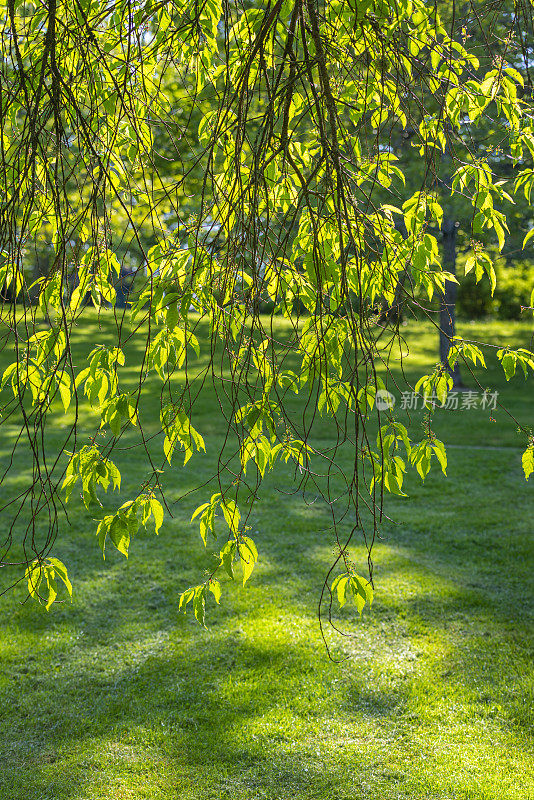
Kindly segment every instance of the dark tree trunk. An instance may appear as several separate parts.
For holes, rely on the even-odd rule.
[[[408,273],[408,264],[406,264],[404,271],[401,273],[396,286],[394,300],[389,307],[385,302],[383,305],[380,322],[390,325],[398,325],[402,318],[403,297],[404,293],[404,286]],[[408,238],[408,232],[403,218],[395,222],[396,229],[400,232],[404,239]]]
[[[454,364],[451,369],[448,364],[448,357],[451,339],[455,334],[455,309],[457,293],[457,284],[451,281],[445,281],[444,291],[441,297],[440,312],[440,360],[446,367],[448,371],[453,377],[454,387],[462,387],[462,382],[458,363]],[[457,224],[453,218],[445,218],[442,225],[443,241],[443,269],[455,276],[456,272],[456,242]]]

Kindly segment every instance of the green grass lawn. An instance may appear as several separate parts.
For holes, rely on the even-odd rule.
[[[448,478],[433,470],[423,485],[413,474],[407,481],[408,497],[387,500],[389,517],[374,552],[376,591],[373,609],[360,620],[352,606],[334,617],[349,636],[326,631],[334,656],[345,661],[334,664],[326,656],[317,623],[317,600],[332,554],[333,537],[326,504],[311,493],[291,494],[293,473],[289,466],[266,480],[250,521],[260,552],[260,562],[246,588],[224,581],[221,608],[209,604],[206,631],[177,610],[178,593],[200,579],[212,561],[188,518],[210,490],[179,500],[186,492],[211,476],[223,432],[214,395],[206,392],[195,405],[195,426],[207,434],[208,456],[194,457],[184,469],[178,459],[163,475],[174,517],[167,517],[159,537],[142,533],[134,540],[128,562],[111,548],[102,561],[91,516],[72,505],[70,527],[64,522],[54,553],[67,564],[74,584],[73,603],[56,604],[49,613],[33,602],[24,603],[23,586],[0,598],[0,800],[219,800],[398,800],[534,800],[534,591],[533,482],[525,483],[520,466],[523,440],[503,413],[478,410],[437,412],[432,429],[450,445]],[[517,378],[507,384],[497,364],[482,379],[522,423],[533,424],[533,381]],[[405,329],[412,354],[409,381],[436,362],[436,336],[428,325],[414,322]],[[460,325],[462,335],[528,347],[529,327],[521,323],[493,323]],[[128,434],[116,459],[124,471],[123,498],[131,497],[144,477],[144,465]],[[3,498],[16,494],[27,482],[31,462],[21,453],[1,489]],[[111,334],[109,328],[95,321],[77,330],[75,347],[86,350]],[[16,427],[4,424],[0,460],[6,467]],[[49,432],[49,450],[60,447],[67,428],[59,414],[57,427]],[[145,414],[155,413],[158,388],[151,384],[145,391]],[[356,545],[352,556],[365,570],[365,549]],[[418,410],[410,415],[413,437],[423,415]],[[396,395],[407,388],[398,363]],[[339,455],[341,466],[351,464],[347,447]]]

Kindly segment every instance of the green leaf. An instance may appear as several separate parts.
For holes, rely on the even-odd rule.
[[[233,534],[237,534],[241,517],[239,510],[236,504],[233,500],[221,500],[221,506],[225,520]]]
[[[46,610],[48,611],[54,602],[57,596],[57,584],[55,578],[55,571],[50,568],[45,568],[45,574],[47,582],[48,590],[48,597],[45,606]]]
[[[67,569],[63,563],[59,559],[55,558],[48,558],[48,561],[54,569],[55,572],[59,577],[62,581],[66,587],[70,597],[72,597],[72,586],[71,582],[68,577]]]
[[[346,591],[350,575],[346,574],[335,577],[331,589],[332,593],[336,592],[338,600],[340,607],[343,607],[346,601]]]
[[[208,584],[209,590],[213,595],[217,604],[220,604],[221,590],[220,582],[215,579],[211,579]]]
[[[522,465],[526,480],[528,481],[529,477],[534,471],[534,445],[530,445],[525,451],[522,456]]]
[[[444,443],[434,438],[431,445],[434,452],[437,457],[442,469],[443,474],[446,475],[447,459]]]
[[[236,552],[236,540],[229,540],[225,545],[220,552],[220,562],[230,578],[234,579],[233,568],[233,562]]]
[[[155,530],[156,534],[158,534],[164,519],[164,513],[163,508],[160,502],[155,498],[150,498],[150,508],[155,524]]]
[[[193,599],[193,607],[194,615],[197,620],[200,624],[204,626],[205,616],[205,596],[206,590],[205,586],[199,586],[195,591]]]
[[[47,612],[56,600],[58,594],[58,590],[56,576],[60,579],[67,589],[69,596],[72,596],[72,586],[68,576],[66,567],[59,559],[53,558],[49,558],[42,562],[35,560],[28,567],[25,574],[28,584],[28,590],[30,595],[39,600],[39,591],[44,579],[46,582],[48,591],[45,606]]]
[[[497,353],[497,357],[500,359],[505,375],[507,381],[514,376],[516,369],[517,359],[517,355],[510,351],[499,350]]]
[[[31,563],[26,570],[25,575],[28,585],[28,591],[31,597],[38,598],[39,587],[43,576],[43,569],[41,563],[37,560]]]
[[[175,446],[175,442],[171,442],[168,436],[165,436],[163,446],[164,455],[167,460],[170,465],[171,463],[172,455]]]
[[[370,582],[359,576],[354,574],[345,573],[336,577],[332,583],[331,592],[336,592],[340,608],[344,606],[348,598],[347,595],[352,596],[360,616],[367,602],[370,606],[373,601],[373,590]]]
[[[186,607],[189,602],[194,598],[195,592],[195,587],[191,587],[180,594],[179,599],[179,610],[183,609],[186,614]]]
[[[105,549],[106,539],[109,532],[110,527],[114,517],[111,515],[106,515],[99,524],[97,528],[97,534],[98,542],[104,558],[105,560]]]
[[[239,547],[239,554],[241,562],[243,574],[243,585],[245,585],[253,570],[258,559],[258,552],[255,544],[253,540],[246,536],[241,536],[238,547]]]
[[[191,523],[192,522],[196,519],[195,518],[202,514],[206,509],[210,508],[210,503],[206,502],[202,504],[193,512],[191,519]]]
[[[66,413],[69,407],[71,400],[71,395],[70,386],[66,384],[66,382],[61,381],[59,385],[59,389],[60,395],[64,409],[65,413]]]
[[[371,606],[373,599],[373,590],[370,582],[356,575],[352,575],[350,578],[350,586],[360,617],[367,602]]]
[[[129,527],[125,519],[118,515],[115,515],[109,527],[108,534],[111,540],[118,550],[127,557],[130,543],[130,532]]]

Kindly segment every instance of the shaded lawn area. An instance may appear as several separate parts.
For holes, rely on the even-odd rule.
[[[333,539],[327,505],[312,493],[291,494],[293,471],[288,465],[266,480],[250,521],[261,557],[247,588],[225,581],[221,608],[208,607],[207,631],[176,611],[179,591],[200,580],[211,561],[188,518],[209,491],[175,502],[189,489],[210,477],[224,430],[213,394],[206,392],[195,407],[196,426],[207,435],[208,457],[194,457],[184,469],[178,457],[164,477],[174,517],[166,519],[160,536],[138,534],[127,561],[110,547],[105,563],[97,546],[91,516],[72,505],[70,529],[65,523],[54,553],[65,561],[74,584],[74,601],[46,610],[24,600],[22,587],[0,599],[0,798],[7,800],[176,800],[232,798],[236,800],[358,800],[534,798],[533,535],[533,485],[524,483],[520,462],[522,441],[501,412],[467,411],[438,412],[432,429],[450,444],[448,479],[434,469],[422,485],[414,475],[408,481],[409,499],[388,498],[387,511],[396,524],[386,523],[374,553],[376,589],[374,608],[359,621],[353,607],[335,615],[350,636],[328,635],[335,657],[350,656],[340,665],[328,661],[317,627],[317,600],[332,554]],[[506,383],[497,365],[483,379],[522,422],[533,422],[532,379]],[[427,324],[413,323],[405,329],[415,364],[407,376],[413,380],[436,361],[436,336]],[[493,323],[462,326],[466,336],[528,347],[527,325]],[[123,499],[133,495],[146,473],[127,435],[118,461],[123,469]],[[22,454],[2,488],[4,498],[26,484],[30,464]],[[110,334],[105,323],[79,329],[76,347],[87,349]],[[59,447],[67,428],[60,415],[56,429],[50,431],[50,450]],[[0,448],[2,464],[6,465],[14,428],[6,425]],[[145,389],[145,414],[157,413],[157,387]],[[412,412],[412,436],[417,441],[422,412]],[[354,561],[365,570],[365,550],[354,547]],[[397,399],[407,388],[398,369]],[[350,452],[340,453],[340,466],[350,467]],[[332,432],[326,422],[321,432],[327,441]],[[106,499],[112,509],[119,504],[117,496]]]

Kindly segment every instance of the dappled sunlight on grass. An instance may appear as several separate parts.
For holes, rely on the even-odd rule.
[[[143,532],[134,537],[128,561],[111,548],[102,561],[90,512],[71,505],[70,527],[64,520],[54,553],[68,564],[74,587],[74,601],[58,604],[49,612],[25,599],[23,585],[0,599],[3,623],[0,640],[0,797],[9,800],[220,800],[400,800],[526,800],[534,795],[533,755],[534,675],[533,666],[532,487],[523,481],[513,425],[489,423],[481,414],[436,414],[436,435],[464,444],[449,451],[448,478],[432,471],[423,484],[413,475],[405,483],[410,499],[390,498],[374,554],[376,595],[372,609],[360,619],[352,606],[334,612],[333,621],[348,635],[325,631],[338,665],[327,660],[317,623],[317,602],[334,548],[330,509],[311,485],[295,493],[295,469],[288,465],[266,480],[248,521],[260,550],[259,564],[246,588],[225,578],[220,608],[209,599],[206,631],[177,610],[178,594],[208,570],[222,541],[209,540],[206,550],[189,516],[211,487],[179,499],[213,476],[225,425],[216,414],[217,403],[207,387],[194,409],[201,432],[209,431],[207,456],[195,456],[184,469],[179,454],[162,475],[173,517],[167,516],[159,537]],[[124,471],[122,492],[104,500],[112,508],[137,491],[145,476],[133,428],[123,435],[115,459]],[[496,372],[497,384],[523,419],[532,413],[531,381],[506,382]],[[434,355],[435,335],[423,324],[410,334],[422,372]],[[18,493],[28,478],[30,462],[23,452],[3,488],[8,497]],[[143,398],[148,428],[157,409],[160,385],[147,385]],[[365,575],[367,554],[356,532],[352,557],[359,572]],[[502,334],[524,344],[526,326],[502,325]],[[49,429],[49,448],[63,441],[65,418],[58,416],[58,427]],[[464,445],[483,445],[488,429],[505,449],[475,450]],[[0,458],[5,466],[15,428],[7,425]],[[349,470],[353,454],[349,443],[338,454],[340,468]],[[478,335],[501,337],[500,329],[480,328]],[[319,433],[326,442],[332,428],[320,421]],[[149,449],[161,457],[161,439],[153,440]],[[330,489],[334,496],[344,484],[334,476]],[[92,343],[81,328],[76,334],[84,347]],[[350,533],[349,518],[340,525],[340,536]]]

